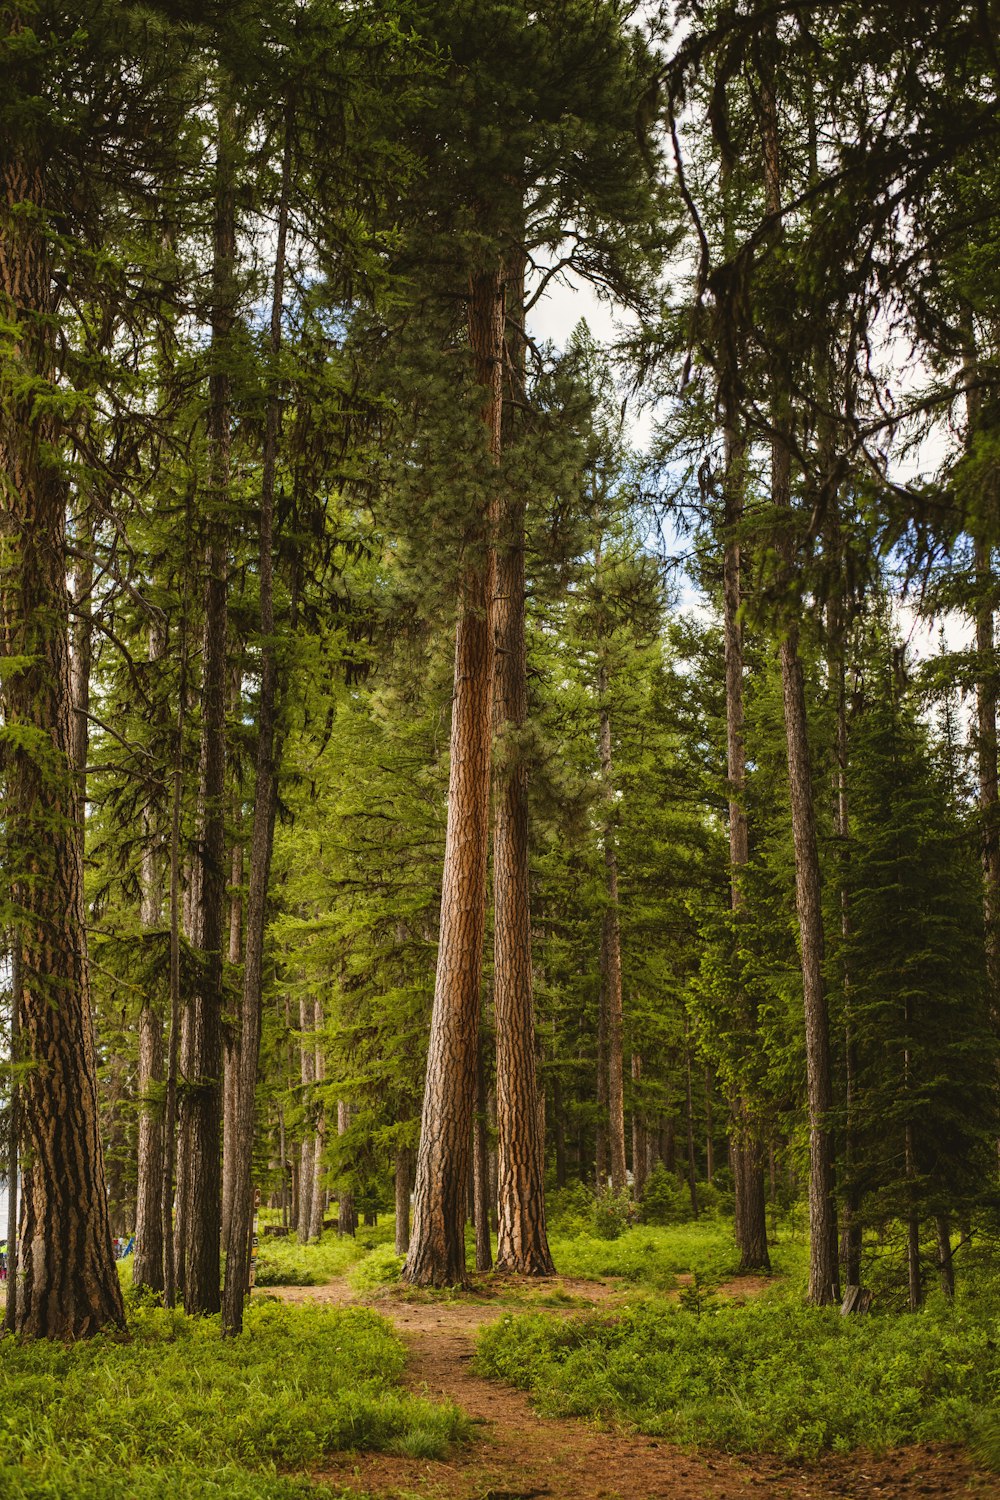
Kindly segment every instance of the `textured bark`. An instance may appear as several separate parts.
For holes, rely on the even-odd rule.
[[[405,1256],[409,1250],[410,1230],[410,1200],[412,1169],[412,1153],[409,1147],[402,1147],[396,1152],[395,1170],[395,1254]]]
[[[823,932],[819,861],[813,795],[804,676],[798,649],[798,623],[789,619],[780,644],[780,655],[796,877],[796,905],[800,938],[805,1023],[810,1156],[809,1208],[810,1216],[809,1301],[816,1306],[839,1300],[837,1225],[833,1142],[829,1122],[832,1099],[832,1077],[827,1002],[823,979]],[[788,385],[778,358],[773,369],[771,480],[773,506],[781,513],[791,508],[790,441],[788,435]],[[772,76],[767,72],[761,79],[761,116],[766,207],[779,225],[781,209],[781,156],[777,107]],[[790,540],[784,546],[783,567],[788,577],[794,566]]]
[[[164,1151],[162,1101],[152,1097],[162,1084],[164,1072],[163,1017],[160,1006],[144,993],[139,1018],[138,1084],[139,1108],[135,1237],[133,1283],[160,1293],[164,1288],[162,1199]],[[149,843],[143,855],[143,889],[141,919],[144,930],[158,929],[162,916],[162,886],[156,851]]]
[[[232,1021],[226,1020],[223,1036],[223,1146],[221,1240],[224,1247],[229,1243],[235,1183],[237,1118],[238,1106],[241,1030],[241,1017],[239,1013]],[[231,852],[231,890],[229,903],[228,946],[228,960],[231,965],[239,965],[242,960],[243,910],[242,888],[244,869],[244,848],[239,836],[240,815],[238,799],[234,799],[237,804],[233,810],[233,822],[238,835]],[[234,711],[239,707],[237,698]]]
[[[953,1254],[951,1244],[951,1227],[948,1217],[940,1214],[936,1220],[938,1251],[938,1266],[942,1289],[949,1299],[953,1299],[955,1294],[955,1283]]]
[[[219,110],[215,189],[211,361],[208,420],[211,489],[206,497],[208,533],[202,696],[202,832],[199,855],[199,920],[202,961],[202,980],[187,1009],[183,1068],[185,1079],[180,1111],[180,1145],[184,1155],[184,1309],[189,1313],[215,1313],[220,1309],[223,944],[225,940],[225,793],[228,611],[227,607],[231,437],[231,384],[228,368],[234,313],[234,272],[236,245],[234,109],[226,99]]]
[[[494,588],[492,554],[486,533],[489,517],[481,516],[477,547],[471,548],[461,577],[456,635],[448,809],[438,959],[414,1197],[414,1225],[403,1279],[414,1284],[448,1285],[465,1281],[464,1211],[475,1088],[488,849],[493,655],[491,605]],[[491,459],[499,461],[504,302],[500,268],[472,279],[469,303],[469,333],[478,379],[484,390],[484,412]]]
[[[749,860],[749,839],[746,806],[746,769],[743,684],[744,664],[743,630],[740,616],[742,559],[738,530],[743,514],[743,471],[745,455],[732,415],[728,415],[725,431],[723,599],[726,702],[727,760],[731,901],[733,912],[739,912],[743,903],[742,879]],[[732,1144],[734,1183],[734,1230],[742,1271],[770,1270],[767,1235],[761,1146],[748,1099],[738,1096],[732,1101]],[[751,1046],[755,1028],[746,994],[740,994],[736,1002]]]
[[[237,1070],[231,1108],[233,1119],[230,1147],[230,1207],[226,1232],[227,1264],[246,1266],[249,1277],[249,1245],[253,1216],[252,1156],[255,1125],[255,1103],[263,1008],[263,953],[281,748],[277,711],[278,676],[273,595],[274,514],[276,462],[281,413],[277,366],[281,349],[292,146],[290,122],[286,121],[277,229],[269,337],[271,364],[262,468],[259,555],[258,561],[261,620],[261,686],[258,712],[254,815],[251,836],[251,876],[247,899],[245,948]],[[230,1334],[241,1332],[243,1302],[249,1286],[231,1279],[228,1273],[223,1302],[223,1329]],[[283,1211],[285,1202],[284,1118],[280,1115]]]
[[[602,943],[602,961],[598,1005],[596,1092],[597,1116],[595,1134],[595,1177],[597,1192],[603,1191],[607,1185],[609,1176],[608,1085],[608,1002],[603,963],[603,947]]]
[[[484,1043],[481,1035],[477,1066],[476,1089],[476,1105],[473,1123],[473,1164],[472,1179],[473,1199],[472,1206],[475,1231],[475,1250],[476,1270],[482,1272],[492,1269],[492,1254],[490,1224],[490,1180],[489,1137],[484,1050]]]
[[[11,378],[0,404],[0,647],[17,666],[2,677],[2,707],[8,735],[4,818],[7,868],[20,929],[22,1054],[33,1065],[23,1081],[21,1142],[24,1162],[22,1232],[23,1273],[17,1292],[16,1327],[23,1336],[73,1339],[125,1321],[113,1257],[98,1116],[95,1055],[86,957],[80,829],[84,813],[75,769],[65,539],[67,484],[52,456],[61,446],[56,420],[39,397],[39,385],[55,379],[53,322],[57,304],[49,249],[40,227],[46,207],[42,166],[7,157],[0,162],[0,312],[18,325],[17,342],[6,355]],[[6,28],[21,26],[8,14]]]
[[[17,1325],[19,1262],[18,1230],[19,1202],[20,1081],[16,1072],[12,1067],[10,1083],[7,1154],[8,1209],[6,1230],[7,1252],[7,1282],[3,1327],[13,1332]],[[22,1005],[21,959],[19,938],[16,932],[12,935],[10,955],[11,970],[10,1039],[10,1060],[13,1065],[20,1060],[20,1021]]]
[[[550,1275],[554,1270],[546,1235],[544,1199],[544,1136],[539,1139],[529,880],[528,769],[520,742],[528,707],[525,626],[525,507],[522,497],[507,486],[500,506],[494,604],[495,675],[494,728],[499,752],[496,758],[493,852],[494,918],[494,993],[496,1044],[498,1270],[529,1275]],[[523,392],[523,263],[511,267],[508,285],[513,317],[508,325],[509,364],[514,373],[515,397]]]
[[[169,883],[169,978],[170,1012],[163,1128],[164,1158],[161,1204],[161,1222],[164,1301],[169,1308],[174,1306],[177,1286],[176,1273],[174,1210],[174,1173],[176,1157],[177,1092],[181,1022],[181,986],[180,965],[181,943],[181,824],[183,785],[183,748],[187,670],[186,633],[182,627],[179,644],[179,683],[172,786]]]

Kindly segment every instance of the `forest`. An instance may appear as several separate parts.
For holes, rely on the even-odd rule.
[[[21,1497],[494,1497],[888,1496],[993,1494],[1000,1466],[1000,642],[1000,7],[992,0],[545,0],[20,0],[0,5],[0,1166],[7,1192],[0,1258],[0,1494]]]

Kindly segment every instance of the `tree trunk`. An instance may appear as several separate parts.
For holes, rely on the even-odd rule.
[[[220,1281],[223,946],[225,934],[225,793],[228,611],[227,604],[231,444],[231,384],[228,367],[235,312],[233,303],[236,244],[235,193],[235,112],[227,98],[219,107],[215,192],[211,361],[208,420],[210,490],[206,497],[208,521],[208,577],[206,582],[202,698],[202,789],[203,819],[199,866],[199,919],[202,960],[202,979],[187,1008],[184,1088],[180,1111],[180,1139],[184,1157],[184,1308],[189,1313],[216,1313],[220,1307]]]
[[[223,1041],[223,1150],[221,1240],[225,1248],[229,1243],[235,1184],[235,1162],[238,1107],[238,1081],[240,1061],[241,1018],[238,1013],[234,1020],[225,1022]],[[242,887],[244,875],[244,851],[239,829],[240,817],[239,799],[234,798],[233,819],[236,836],[231,853],[231,888],[229,910],[228,962],[232,966],[237,966],[242,962],[243,910]],[[239,698],[237,694],[233,713],[239,710]]]
[[[936,1221],[938,1248],[938,1266],[942,1289],[949,1300],[954,1299],[955,1291],[954,1265],[951,1244],[951,1226],[947,1215],[938,1215]]]
[[[169,892],[169,977],[170,1013],[163,1132],[164,1157],[161,1204],[161,1222],[164,1300],[167,1307],[174,1307],[177,1287],[177,1269],[175,1253],[174,1196],[174,1175],[176,1156],[177,1097],[181,1020],[181,837],[183,778],[183,747],[187,672],[186,593],[183,600],[179,648],[179,684],[172,781]]]
[[[459,588],[447,825],[438,959],[414,1197],[414,1227],[403,1279],[417,1285],[447,1285],[465,1281],[464,1211],[475,1089],[488,849],[493,658],[493,558],[487,534],[489,517],[481,516],[476,541],[466,559]],[[484,413],[491,461],[499,463],[504,311],[502,275],[498,270],[472,278],[469,305],[469,335],[478,379],[484,390]]]
[[[610,1173],[609,1169],[608,1090],[608,1002],[603,963],[603,933],[602,929],[602,960],[598,1006],[596,1092],[597,1115],[595,1133],[595,1184],[598,1194],[606,1189]]]
[[[7,1245],[7,1277],[4,1328],[12,1333],[17,1326],[19,1257],[18,1249],[19,1199],[20,1085],[15,1065],[20,1061],[20,1019],[22,1008],[21,960],[19,936],[15,930],[11,938],[10,958],[11,970],[11,991],[9,1043],[11,1070],[8,1122],[9,1126],[7,1160],[8,1206],[6,1233]]]
[[[312,1002],[301,996],[299,1017],[300,1025],[300,1074],[302,1089],[303,1108],[305,1113],[304,1132],[300,1149],[299,1184],[299,1209],[297,1225],[298,1239],[303,1244],[308,1241],[311,1229],[313,1192],[315,1179],[314,1161],[315,1139],[311,1116],[312,1108],[312,1090],[315,1068],[315,1048],[309,1034],[312,1030],[313,1018]]]
[[[689,1027],[685,1020],[686,1109],[687,1139],[687,1177],[693,1213],[696,1219],[699,1215],[699,1209],[696,1178],[695,1141],[692,1078],[692,1063],[690,1043],[688,1037]]]
[[[395,1253],[400,1256],[405,1256],[409,1250],[410,1228],[410,1205],[412,1152],[409,1147],[402,1147],[397,1150],[395,1164]]]
[[[823,979],[823,932],[819,859],[814,809],[804,676],[798,649],[798,624],[794,618],[786,620],[780,646],[780,655],[796,877],[796,905],[799,927],[804,1000],[810,1153],[809,1211],[810,1215],[809,1302],[818,1306],[839,1300],[837,1222],[833,1142],[829,1122],[832,1099],[832,1077],[827,1002]],[[791,476],[787,378],[778,354],[773,367],[771,471],[772,501],[776,511],[783,514],[791,510]],[[761,76],[761,115],[766,208],[780,227],[781,199],[781,156],[776,97],[771,73]],[[785,576],[791,578],[795,563],[790,535],[782,547]]]
[[[309,1233],[310,1239],[319,1239],[322,1234],[325,1192],[324,1177],[325,1173],[324,1156],[326,1133],[325,1115],[321,1099],[316,1100],[316,1126],[313,1147],[313,1166],[314,1170]],[[317,999],[314,1003],[314,1028],[315,1034],[314,1075],[316,1083],[321,1083],[325,1075],[325,1058],[322,1045],[321,1036],[324,1020],[321,1001]]]
[[[357,1228],[357,1219],[354,1195],[350,1189],[344,1189],[339,1193],[338,1210],[338,1235],[342,1236],[347,1235],[354,1236]],[[338,1134],[343,1137],[350,1125],[350,1105],[342,1100],[338,1102]]]
[[[624,1060],[622,978],[617,853],[615,835],[615,794],[610,716],[608,701],[609,682],[606,666],[602,665],[599,672],[598,692],[600,707],[599,742],[604,810],[603,838],[607,896],[602,928],[601,967],[607,1005],[608,1140],[612,1191],[619,1195],[627,1190],[624,1108]],[[600,547],[596,551],[595,567],[600,568]]]
[[[504,489],[499,515],[494,610],[495,666],[494,731],[498,747],[494,788],[494,979],[498,1185],[498,1270],[529,1275],[551,1275],[554,1269],[546,1235],[544,1200],[544,1139],[538,1139],[538,1091],[536,1073],[529,878],[528,769],[521,744],[528,705],[525,627],[525,507],[523,497],[507,485]],[[508,283],[514,316],[508,324],[508,345],[516,398],[523,396],[524,259],[511,267]]]
[[[709,1184],[713,1183],[714,1173],[714,1146],[712,1092],[712,1077],[710,1068],[706,1065],[704,1077],[706,1122],[705,1127],[706,1159],[706,1179]]]
[[[473,1218],[475,1229],[476,1271],[485,1272],[492,1268],[492,1254],[490,1224],[490,1182],[489,1137],[487,1114],[487,1098],[483,1039],[481,1037],[477,1065],[476,1092],[476,1105],[473,1123]]]
[[[50,404],[39,395],[55,381],[53,321],[57,306],[49,247],[38,227],[46,212],[43,167],[8,158],[0,168],[0,304],[18,323],[18,342],[7,349],[7,386],[0,408],[0,645],[9,665],[1,684],[6,733],[5,863],[20,932],[22,1057],[31,1064],[22,1087],[23,1216],[23,1275],[17,1293],[17,1330],[25,1337],[78,1338],[124,1322],[122,1297],[114,1264],[99,1125],[95,1053],[87,967],[80,830],[84,811],[75,767],[65,537],[68,489],[55,456],[62,444]],[[6,29],[22,29],[15,12]]]
[[[164,1133],[162,1101],[153,1096],[163,1083],[164,1064],[163,1017],[160,1007],[144,992],[139,1019],[139,1056],[138,1081],[139,1109],[135,1235],[133,1284],[161,1293],[164,1289],[162,1200],[163,1194]],[[141,921],[145,932],[158,929],[162,918],[162,884],[156,848],[149,842],[143,854],[143,884]],[[151,657],[162,655],[151,650]],[[147,840],[152,833],[147,827]]]
[[[645,1124],[637,1096],[633,1101],[632,1120],[632,1152],[633,1196],[636,1201],[640,1200],[645,1188],[647,1173],[647,1153]],[[631,1071],[634,1084],[638,1085],[642,1075],[642,1062],[640,1054],[634,1053],[631,1060]]]

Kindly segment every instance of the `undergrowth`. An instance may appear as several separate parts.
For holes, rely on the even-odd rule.
[[[842,1318],[836,1309],[810,1309],[783,1299],[733,1306],[709,1298],[697,1311],[651,1303],[633,1305],[615,1313],[560,1321],[535,1314],[507,1318],[480,1334],[476,1364],[478,1371],[532,1391],[544,1414],[596,1417],[633,1424],[642,1432],[680,1442],[740,1451],[768,1451],[810,1457],[825,1449],[886,1448],[917,1441],[973,1441],[985,1459],[996,1440],[995,1406],[1000,1390],[1000,1317],[970,1303],[955,1309],[936,1303],[919,1315]]]
[[[23,1345],[8,1336],[0,1341],[0,1494],[7,1500],[204,1500],[294,1500],[317,1493],[304,1474],[336,1450],[371,1449],[438,1457],[468,1430],[456,1408],[415,1398],[399,1388],[406,1352],[386,1322],[371,1311],[292,1307],[261,1299],[249,1309],[243,1336],[222,1340],[217,1319],[194,1319],[156,1307],[139,1307],[130,1315],[130,1341],[106,1336],[68,1346],[41,1341]]]

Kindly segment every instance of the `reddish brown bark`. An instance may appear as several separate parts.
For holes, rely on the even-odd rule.
[[[544,1134],[539,1135],[539,1095],[536,1070],[529,875],[528,769],[519,740],[528,708],[525,626],[525,507],[521,496],[505,486],[497,527],[498,540],[494,605],[495,671],[494,728],[498,745],[494,803],[494,994],[496,1043],[498,1270],[530,1275],[550,1275],[554,1270],[546,1236],[544,1198]],[[512,267],[507,287],[514,319],[507,339],[517,396],[523,387],[523,261]]]
[[[67,487],[54,456],[60,449],[60,432],[40,394],[55,378],[53,318],[57,305],[49,247],[41,226],[46,208],[43,168],[9,156],[0,163],[0,312],[18,326],[17,343],[4,355],[8,379],[0,406],[0,642],[9,667],[1,682],[6,744],[5,858],[17,915],[21,961],[22,1056],[33,1064],[24,1079],[21,1104],[23,1157],[22,1276],[17,1294],[16,1329],[26,1337],[79,1338],[125,1320],[112,1252],[98,1109],[84,921],[80,783],[75,773],[65,534]]]
[[[465,1280],[464,1222],[477,1054],[488,847],[493,659],[492,598],[494,589],[492,552],[488,536],[489,516],[480,515],[461,576],[456,634],[448,808],[438,959],[413,1207],[414,1225],[403,1279],[415,1284],[447,1285]],[[490,459],[499,461],[504,302],[500,267],[472,278],[469,301],[469,335],[478,379],[483,390]]]

